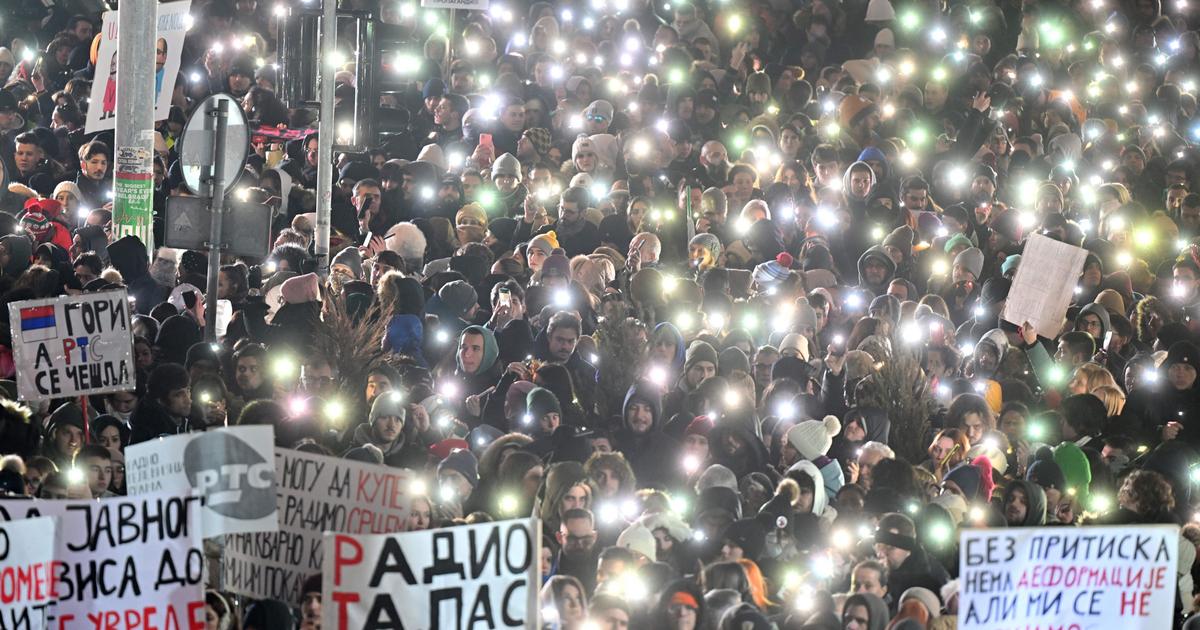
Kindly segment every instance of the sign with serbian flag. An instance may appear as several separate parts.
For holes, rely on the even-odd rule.
[[[9,304],[13,357],[18,368],[16,375],[19,399],[29,401],[132,390],[137,386],[132,353],[131,311],[126,290],[110,291],[17,302]]]

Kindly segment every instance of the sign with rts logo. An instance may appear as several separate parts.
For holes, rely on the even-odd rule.
[[[276,531],[278,527],[276,515],[276,485],[274,451],[274,428],[269,426],[243,426],[167,437],[128,447],[126,451],[127,486],[130,495],[160,491],[183,491],[190,488],[203,500],[202,529],[204,537],[238,533]]]

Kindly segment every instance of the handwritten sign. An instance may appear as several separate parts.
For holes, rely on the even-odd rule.
[[[996,630],[1016,628],[1120,628],[1124,630],[1153,630],[1171,627],[1176,592],[1179,528],[1173,524],[1119,527],[973,529],[962,532],[960,551],[960,598],[958,622],[960,630]]]
[[[45,614],[48,627],[61,628],[93,627],[120,630],[139,628],[202,628],[204,624],[203,557],[199,535],[199,498],[158,492],[150,495],[93,500],[32,501],[11,499],[0,500],[0,522],[14,522],[39,517],[56,517],[59,525],[55,545],[55,570],[51,594],[54,600]]]
[[[57,522],[54,518],[43,517],[0,523],[0,628],[44,628],[45,609],[53,600],[53,581],[57,572],[54,565]]]
[[[21,366],[16,375],[19,399],[29,401],[132,390],[137,386],[132,354],[131,311],[125,290],[118,290],[16,302],[8,304],[15,365]]]
[[[1032,234],[1027,241],[1002,314],[1003,319],[1020,327],[1027,321],[1032,324],[1040,336],[1051,339],[1056,338],[1061,331],[1064,316],[1083,268],[1087,253],[1084,249],[1061,242],[1040,234]]]
[[[540,525],[536,519],[522,519],[427,531],[385,535],[325,534],[322,627],[337,630],[356,628],[537,628],[537,596],[540,579]]]
[[[190,0],[158,4],[155,65],[154,120],[162,120],[168,117],[176,78],[179,74],[181,55],[186,34],[191,25]],[[87,134],[115,128],[116,116],[116,101],[119,95],[118,84],[118,11],[107,11],[102,15],[101,40],[97,52],[85,128]]]
[[[202,529],[204,537],[256,531],[273,531],[277,530],[274,449],[274,428],[270,426],[241,426],[167,437],[129,446],[126,450],[126,482],[129,496],[155,492],[193,490],[194,494],[203,498]]]
[[[222,584],[227,591],[255,598],[272,598],[298,605],[302,596],[301,589],[306,578],[322,571],[322,534],[327,531],[354,534],[399,532],[404,530],[408,513],[411,473],[405,470],[316,455],[288,449],[275,449],[275,478],[277,490],[278,533],[239,534],[226,537]]]

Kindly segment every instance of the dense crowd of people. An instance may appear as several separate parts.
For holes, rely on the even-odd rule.
[[[264,259],[222,256],[216,305],[205,299],[209,255],[113,237],[113,132],[87,133],[84,123],[95,69],[100,14],[73,14],[61,4],[15,0],[0,11],[0,211],[0,291],[3,303],[124,288],[132,299],[136,381],[129,390],[80,400],[18,401],[7,307],[0,318],[0,486],[10,495],[55,499],[123,495],[126,446],[164,435],[238,425],[273,425],[278,446],[411,470],[426,481],[411,491],[408,531],[536,515],[542,527],[541,623],[556,629],[677,628],[945,629],[957,627],[960,528],[1165,524],[1181,525],[1175,626],[1192,627],[1200,527],[1192,493],[1200,434],[1200,189],[1197,16],[1184,0],[911,3],[754,0],[492,4],[481,12],[426,10],[413,1],[343,1],[341,8],[373,10],[380,58],[360,59],[342,34],[333,133],[368,149],[335,152],[330,265],[320,270],[314,248],[318,159],[315,111],[284,100],[275,50],[291,7],[248,0],[195,0],[169,116],[155,126],[154,244],[162,244],[167,200],[187,190],[176,146],[186,118],[209,93],[230,93],[258,132],[233,196],[273,208],[272,250]],[[1002,316],[1018,275],[1025,244],[1037,234],[1087,251],[1060,328],[1051,335]],[[306,581],[304,602],[255,601],[209,590],[208,628],[319,628],[321,575]],[[356,102],[369,99],[379,138],[354,139]],[[374,64],[378,94],[358,94],[359,64]],[[203,329],[210,308],[219,308],[217,332]]]

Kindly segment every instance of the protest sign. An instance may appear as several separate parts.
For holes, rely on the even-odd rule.
[[[190,489],[203,500],[201,531],[204,537],[246,532],[277,530],[274,449],[274,428],[270,426],[226,427],[207,432],[177,435],[129,446],[126,450],[126,482],[129,496],[162,491],[178,492]]]
[[[1073,295],[1087,255],[1087,250],[1038,234],[1032,234],[1027,241],[1002,314],[1003,319],[1020,327],[1027,321],[1033,325],[1038,335],[1050,339],[1057,338],[1061,330],[1067,307]]]
[[[52,602],[55,550],[56,519],[48,517],[0,523],[0,628],[41,628],[45,626],[44,618],[45,608]]]
[[[157,493],[135,497],[121,497],[98,500],[70,500],[36,501],[13,499],[0,499],[0,523],[45,516],[58,517],[58,533],[55,545],[55,571],[52,594],[54,601],[45,613],[49,628],[95,627],[116,630],[153,627],[191,629],[204,626],[203,556],[197,534],[199,523],[199,498],[171,493]]]
[[[435,530],[385,535],[326,534],[323,569],[322,628],[337,630],[364,628],[538,628],[537,598],[540,582],[540,525],[536,519],[521,519]]]
[[[227,537],[221,582],[225,590],[249,597],[278,599],[296,605],[300,604],[302,584],[306,578],[321,571],[322,557],[322,534],[326,531],[354,534],[403,532],[409,508],[409,488],[412,477],[410,471],[284,449],[275,449],[275,462],[279,532],[275,533],[236,534]]]
[[[176,78],[179,73],[181,54],[186,34],[191,25],[190,0],[158,4],[157,37],[155,41],[155,121],[162,120],[168,117]],[[85,128],[87,134],[115,128],[116,116],[116,101],[118,97],[118,11],[106,11],[102,17],[101,38],[96,55]]]
[[[132,355],[131,310],[125,289],[9,303],[9,310],[14,364],[20,367],[16,372],[19,399],[28,401],[132,390],[136,387],[136,378]]]
[[[1179,527],[1172,525],[1144,525],[1117,527],[972,529],[961,532],[959,595],[959,630],[996,630],[1016,628],[1061,628],[1065,630],[1104,627],[1126,630],[1153,630],[1171,627],[1177,584],[1177,561],[1179,545]]]

